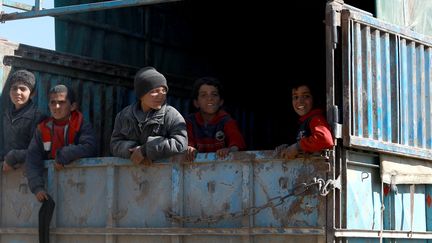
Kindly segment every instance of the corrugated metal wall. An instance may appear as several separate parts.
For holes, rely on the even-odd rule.
[[[80,55],[106,61],[141,67],[149,65],[154,66],[160,71],[167,75],[169,81],[174,88],[175,92],[182,92],[183,96],[188,97],[190,88],[194,79],[204,73],[208,74],[213,73],[208,62],[204,57],[205,53],[196,53],[190,39],[193,36],[184,16],[177,10],[178,3],[173,3],[91,12],[57,17],[55,22],[56,36],[56,50]],[[99,2],[96,0],[55,0],[55,7],[77,4]]]
[[[342,58],[337,60],[341,65],[342,82],[337,81],[336,86],[341,92],[341,102],[343,106],[343,138],[344,146],[339,148],[342,154],[336,161],[336,168],[340,168],[341,175],[346,184],[341,187],[341,200],[336,204],[342,208],[339,221],[340,229],[335,229],[335,238],[340,242],[429,242],[431,238],[430,230],[431,226],[431,186],[422,181],[408,182],[398,185],[386,185],[381,178],[384,171],[381,161],[386,154],[396,154],[401,164],[414,166],[409,157],[425,158],[429,163],[432,153],[431,133],[432,121],[431,114],[432,96],[431,55],[432,39],[401,27],[378,20],[371,15],[348,6],[342,6],[340,24],[342,33],[340,45],[341,52]],[[404,173],[393,168],[393,174]]]
[[[346,145],[370,149],[375,149],[429,159],[432,155],[432,118],[431,114],[432,100],[432,39],[394,25],[388,24],[361,13],[344,11],[343,22],[344,43],[347,47],[346,52],[343,56],[345,64],[351,64],[344,69],[347,70],[344,86],[344,102],[345,108],[344,120],[346,140]]]

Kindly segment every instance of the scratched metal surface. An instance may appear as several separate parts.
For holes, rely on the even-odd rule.
[[[127,160],[111,157],[91,158],[79,160],[60,172],[54,170],[51,161],[47,161],[47,189],[57,203],[51,226],[51,236],[54,242],[122,242],[170,242],[177,239],[186,242],[219,242],[223,240],[227,242],[282,242],[293,237],[304,239],[304,242],[321,242],[325,235],[325,198],[320,196],[315,188],[301,195],[289,197],[281,206],[270,206],[255,214],[231,219],[229,215],[253,206],[259,206],[268,202],[270,198],[287,195],[290,189],[303,182],[310,182],[313,177],[324,177],[329,165],[322,159],[301,159],[290,161],[275,160],[269,151],[236,152],[232,157],[222,161],[216,158],[213,153],[198,155],[197,161],[191,164],[183,163],[181,156],[158,162],[150,166],[134,166]],[[25,185],[21,169],[12,173],[1,175],[1,242],[37,242],[37,215],[40,205]],[[174,213],[185,219],[199,217],[201,221],[173,221],[168,218],[166,212]],[[224,215],[224,219],[213,222],[206,221],[210,216]]]

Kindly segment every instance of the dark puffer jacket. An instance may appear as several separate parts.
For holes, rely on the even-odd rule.
[[[2,136],[3,146],[0,150],[0,161],[6,161],[11,167],[15,168],[24,163],[26,158],[27,149],[38,123],[47,117],[37,110],[37,109],[31,99],[27,105],[18,111],[14,111],[13,104],[10,108],[3,112],[3,131]]]
[[[140,145],[142,154],[152,161],[168,157],[185,152],[187,148],[187,139],[186,124],[184,118],[175,108],[165,104],[160,110],[152,110],[145,114],[140,107],[140,103],[138,102],[126,107],[120,112],[116,116],[114,128],[111,138],[110,146],[112,155],[115,156],[129,159],[131,155],[129,149]]]

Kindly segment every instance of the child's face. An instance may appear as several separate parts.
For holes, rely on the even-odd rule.
[[[71,104],[71,103],[67,98],[67,93],[65,92],[61,92],[59,93],[53,93],[49,95],[49,108],[52,116],[55,120],[62,121],[69,119],[71,112],[75,110],[76,108],[76,104]]]
[[[210,115],[215,114],[223,104],[223,100],[221,98],[218,90],[215,86],[204,84],[199,88],[197,99],[193,101],[196,108],[197,108],[203,113]]]
[[[18,82],[12,85],[9,92],[10,98],[16,109],[19,109],[25,106],[29,100],[30,98],[31,92],[29,88],[25,85],[21,83],[21,84]]]
[[[159,110],[165,102],[167,93],[167,91],[165,87],[162,86],[151,90],[145,94],[145,95],[140,98],[141,104],[141,106],[145,112],[151,109]]]
[[[292,90],[292,104],[294,109],[296,113],[300,116],[306,115],[312,109],[313,105],[313,98],[309,88],[304,85]]]

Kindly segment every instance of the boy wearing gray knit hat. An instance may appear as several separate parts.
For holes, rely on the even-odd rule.
[[[135,164],[149,164],[153,161],[169,157],[177,154],[181,154],[187,149],[187,137],[185,120],[179,112],[173,107],[165,103],[168,90],[167,79],[153,67],[144,67],[137,72],[134,79],[134,90],[137,97],[138,101],[126,107],[117,114],[110,142],[111,155],[129,159]]]
[[[152,90],[159,87],[164,87],[168,92],[168,87],[167,82],[165,77],[154,68],[152,67],[145,67],[141,69],[140,69],[135,76],[134,81],[134,89],[137,97],[140,98],[147,93]]]
[[[2,141],[0,144],[0,161],[3,161],[2,167],[2,171],[6,172],[19,167],[25,162],[27,152],[27,148],[29,144],[35,129],[38,123],[45,118],[45,115],[38,111],[31,98],[34,96],[36,81],[34,74],[26,70],[18,70],[11,74],[8,81],[9,95],[11,103],[7,109],[3,109],[2,115],[3,123],[3,130],[1,136]]]

